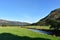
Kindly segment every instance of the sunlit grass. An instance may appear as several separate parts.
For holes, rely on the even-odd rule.
[[[60,40],[60,36],[59,38],[57,37],[55,37],[48,35],[40,33],[37,33],[32,31],[25,28],[15,27],[0,27],[0,34],[3,33],[9,33],[20,36],[25,36],[33,38],[44,38],[54,40]]]
[[[49,29],[50,26],[25,26],[25,28],[29,28],[40,29]]]

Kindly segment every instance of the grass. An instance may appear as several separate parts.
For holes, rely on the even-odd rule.
[[[29,28],[40,29],[49,29],[50,26],[25,26],[25,28]]]
[[[0,40],[60,40],[60,37],[54,37],[46,34],[38,33],[32,31],[25,28],[15,27],[0,27]]]

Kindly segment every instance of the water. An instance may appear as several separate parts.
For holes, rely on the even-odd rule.
[[[47,31],[40,30],[32,29],[28,29],[34,31],[35,32],[47,34],[51,34],[53,32]]]
[[[46,30],[40,29],[42,30],[32,29],[28,29],[31,30],[35,32],[46,34],[51,35],[59,36],[60,38],[60,30]]]

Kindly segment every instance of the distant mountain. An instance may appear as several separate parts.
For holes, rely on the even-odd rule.
[[[56,9],[50,12],[51,13],[44,18],[40,20],[36,23],[31,24],[33,25],[47,25],[46,21],[47,19],[51,19],[55,20],[60,21],[60,8]]]
[[[12,26],[17,25],[29,25],[31,23],[24,22],[12,21],[4,20],[0,19],[0,25],[14,25]]]

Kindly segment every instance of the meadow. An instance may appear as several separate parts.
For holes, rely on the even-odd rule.
[[[24,28],[30,29],[28,28],[37,29],[48,29],[49,31],[50,27],[51,26],[21,26]]]
[[[50,35],[39,33],[29,30],[25,28],[17,27],[0,27],[0,40],[60,40],[60,37],[55,37]]]

